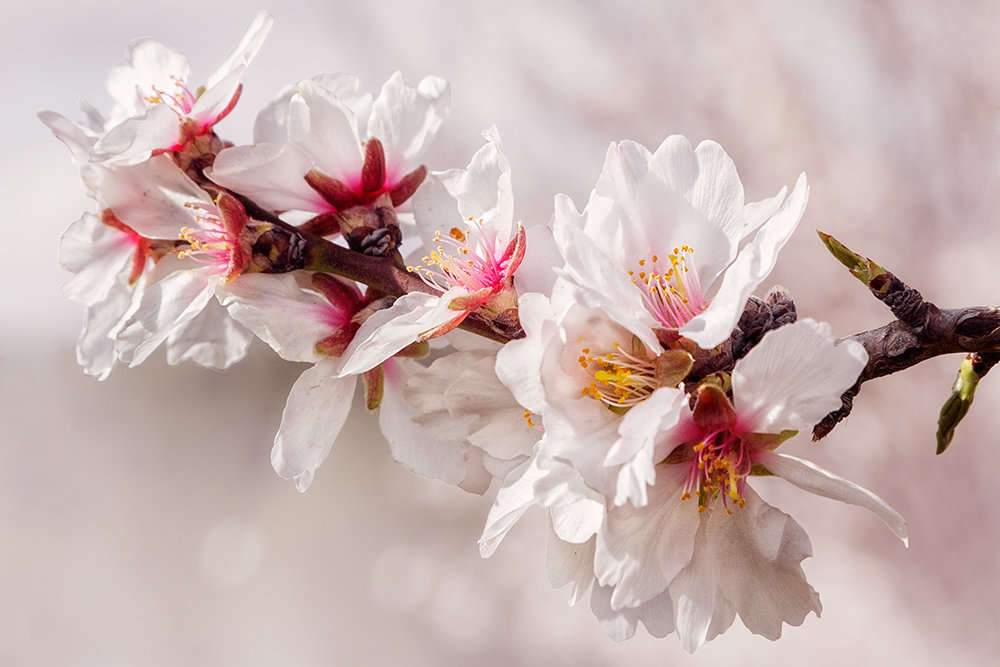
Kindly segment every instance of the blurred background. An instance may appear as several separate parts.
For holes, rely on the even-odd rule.
[[[287,392],[304,366],[285,362],[256,341],[248,358],[224,374],[187,364],[169,369],[161,351],[136,370],[119,367],[103,385],[81,374],[73,357],[83,308],[60,299],[56,247],[63,229],[93,204],[82,194],[67,151],[32,114],[44,107],[76,119],[79,94],[107,112],[103,78],[132,38],[150,35],[189,54],[198,86],[234,44],[253,12],[266,7],[276,16],[273,32],[246,76],[241,104],[217,129],[225,139],[248,143],[254,112],[285,84],[321,71],[350,71],[374,94],[397,68],[413,83],[433,72],[453,83],[452,116],[423,160],[432,170],[465,166],[482,141],[479,133],[496,122],[510,153],[517,217],[532,225],[549,220],[554,194],[564,191],[582,206],[598,175],[608,143],[628,138],[654,148],[669,134],[719,141],[735,160],[751,201],[771,196],[806,170],[812,187],[808,211],[768,283],[790,288],[801,315],[828,320],[840,336],[883,325],[890,313],[826,253],[812,230],[821,229],[887,267],[943,308],[1000,301],[1000,3],[926,0],[811,2],[340,1],[285,1],[267,7],[222,0],[156,2],[4,2],[0,49],[3,70],[2,193],[2,458],[0,468],[0,663],[7,665],[717,665],[959,665],[991,663],[1000,653],[1000,502],[1000,377],[988,377],[949,451],[934,457],[936,419],[961,359],[948,357],[864,386],[852,417],[820,444],[801,437],[783,446],[879,493],[909,520],[909,550],[870,514],[764,480],[754,484],[769,501],[793,515],[812,537],[814,555],[803,566],[825,604],[822,620],[812,616],[774,643],[749,634],[740,623],[689,658],[673,636],[655,641],[641,627],[633,640],[618,645],[605,636],[585,603],[568,609],[566,590],[552,591],[544,575],[544,515],[530,512],[489,560],[480,560],[476,544],[496,487],[483,498],[414,476],[392,462],[374,420],[360,405],[307,494],[272,471],[268,456]]]

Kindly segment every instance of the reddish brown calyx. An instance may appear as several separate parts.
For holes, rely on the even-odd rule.
[[[696,389],[696,402],[692,416],[694,421],[700,429],[707,433],[719,432],[729,430],[735,425],[736,419],[735,410],[722,388],[712,383],[704,383]]]
[[[378,138],[370,138],[365,145],[365,159],[362,167],[360,183],[357,189],[353,189],[344,183],[318,170],[311,170],[305,176],[306,182],[336,211],[345,211],[353,207],[369,205],[376,201],[382,194],[388,194],[393,207],[399,206],[413,195],[426,176],[427,170],[422,165],[388,187],[386,182],[387,170],[383,145]]]

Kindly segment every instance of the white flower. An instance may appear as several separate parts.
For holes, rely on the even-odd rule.
[[[358,80],[347,74],[327,74],[304,80],[282,91],[277,98],[264,107],[255,122],[255,145],[234,147],[222,151],[206,175],[219,184],[246,195],[265,208],[282,211],[291,209],[323,214],[370,206],[386,194],[393,207],[398,207],[412,195],[426,174],[426,168],[409,169],[437,133],[448,112],[451,88],[440,77],[426,77],[414,88],[397,71],[385,84],[373,104],[369,95],[357,96]],[[366,125],[363,140],[358,124]]]
[[[204,262],[179,262],[163,259],[182,255],[220,259],[219,231],[211,231],[219,215],[198,216],[195,209],[216,210],[208,194],[201,189],[165,154],[133,166],[89,163],[85,158],[95,139],[60,115],[43,111],[37,115],[70,150],[87,194],[97,200],[99,215],[86,214],[71,225],[60,241],[60,264],[74,275],[63,287],[63,295],[87,307],[85,323],[78,343],[77,358],[86,373],[106,380],[118,359],[138,364],[161,342],[166,340],[168,363],[175,364],[188,358],[205,367],[226,368],[244,356],[250,339],[249,334],[227,316],[220,306],[208,303],[209,291],[200,292],[201,307],[186,310],[187,302],[176,319],[163,319],[170,302],[191,292],[178,286],[190,265],[203,266]],[[157,317],[156,334],[147,339],[149,331],[132,328],[126,337],[143,337],[130,343],[116,341],[141,304],[158,302],[153,312],[143,312],[143,318]],[[159,298],[165,287],[155,285],[162,279],[168,280],[166,303]],[[205,276],[213,271],[203,267],[194,274]],[[149,299],[143,301],[148,286],[153,286]],[[139,345],[146,345],[136,357],[133,353]],[[185,252],[185,247],[199,252]]]
[[[159,153],[180,149],[195,138],[210,133],[213,126],[228,114],[236,104],[242,89],[241,79],[269,32],[274,19],[267,12],[260,12],[249,23],[237,45],[208,78],[204,87],[194,91],[188,86],[190,63],[184,54],[148,37],[131,42],[126,51],[127,63],[115,66],[108,73],[106,84],[114,103],[110,116],[103,124],[104,131],[90,151],[92,161],[110,161],[117,164],[137,164]]]
[[[249,336],[215,301],[216,294],[240,275],[250,262],[250,247],[253,235],[249,225],[250,220],[241,204],[228,193],[221,193],[215,202],[192,183],[178,191],[164,189],[154,173],[149,181],[138,177],[133,180],[125,179],[146,194],[131,200],[143,211],[133,222],[149,222],[136,230],[148,238],[174,238],[183,241],[174,251],[179,259],[193,259],[197,268],[188,268],[188,263],[170,266],[173,270],[151,283],[145,290],[138,304],[122,322],[115,333],[115,353],[119,360],[133,367],[141,363],[165,340],[168,345],[168,362],[174,364],[188,358],[204,366],[224,369],[243,357],[249,344]],[[147,163],[119,172],[134,176],[148,164],[157,162],[155,158]],[[169,211],[163,218],[147,218],[155,210]],[[177,167],[164,155],[164,168]]]
[[[566,262],[564,275],[580,287],[580,300],[587,305],[600,305],[616,322],[636,332],[642,326],[668,342],[680,334],[708,350],[723,342],[735,328],[749,295],[773,268],[777,253],[794,230],[804,210],[808,193],[804,173],[783,205],[785,189],[772,199],[745,205],[743,188],[732,161],[718,144],[706,140],[693,150],[685,137],[671,136],[653,153],[632,141],[610,146],[602,174],[582,216],[567,197],[558,197],[553,232]],[[638,334],[647,347],[657,344],[656,335]],[[756,230],[756,236],[740,251],[740,241]]]
[[[368,300],[353,283],[326,274],[297,272],[289,275],[247,274],[229,284],[223,302],[233,317],[270,345],[285,360],[314,363],[298,379],[289,394],[272,451],[272,465],[282,478],[293,479],[300,492],[308,489],[318,468],[328,456],[348,416],[360,374],[363,381],[367,409],[379,411],[379,420],[394,458],[417,474],[455,484],[481,494],[490,481],[480,458],[462,446],[413,421],[417,410],[402,397],[407,380],[423,367],[406,357],[424,355],[427,346],[416,345],[399,352],[396,357],[356,375],[338,376],[339,358],[366,317],[380,308],[381,300]]]
[[[746,482],[750,474],[774,474],[810,492],[871,510],[905,541],[906,523],[886,503],[869,492],[810,463],[772,451],[785,439],[812,426],[840,405],[840,395],[853,384],[868,359],[862,346],[852,341],[835,344],[829,326],[806,320],[772,331],[737,364],[732,375],[732,404],[719,386],[704,382],[698,389],[694,409],[685,408],[678,423],[657,435],[657,447],[669,452],[656,466],[656,479],[646,506],[609,507],[591,548],[579,549],[579,558],[559,560],[554,579],[568,579],[592,563],[595,587],[590,605],[610,635],[619,640],[630,637],[641,619],[657,637],[674,630],[689,653],[730,626],[737,613],[751,632],[776,640],[784,623],[799,625],[810,611],[821,612],[818,596],[806,581],[799,562],[812,554],[808,536],[789,516],[766,504]],[[585,534],[568,542],[582,543]]]
[[[648,348],[642,340],[656,335],[640,324],[633,331],[612,320],[601,307],[586,307],[579,302],[577,289],[561,279],[556,281],[551,301],[537,292],[523,295],[518,309],[526,338],[509,342],[498,356],[497,374],[524,406],[540,417],[546,433],[540,445],[538,467],[549,470],[555,460],[568,462],[590,487],[619,505],[630,501],[637,506],[646,504],[646,487],[654,482],[654,464],[666,454],[657,450],[656,435],[677,423],[685,400],[684,390],[676,388],[691,367],[692,357],[684,351],[663,349],[659,342]],[[545,489],[536,488],[543,505],[550,506],[554,501]]]
[[[469,313],[481,309],[500,324],[505,317],[516,323],[517,294],[514,285],[514,274],[525,256],[527,235],[521,225],[513,221],[513,200],[508,159],[495,127],[484,133],[488,143],[475,154],[467,170],[457,169],[430,175],[414,196],[414,211],[418,234],[423,242],[422,265],[407,267],[417,273],[436,294],[412,292],[396,300],[392,307],[369,318],[345,355],[342,373],[356,373],[378,363],[406,345],[445,334],[459,325]],[[539,257],[535,261],[545,263],[547,259]]]
[[[528,459],[542,434],[540,426],[533,421],[533,415],[517,402],[511,393],[498,379],[495,371],[496,357],[500,345],[471,335],[466,338],[452,335],[448,339],[464,348],[438,358],[428,367],[413,374],[404,387],[403,396],[411,408],[410,422],[423,428],[438,440],[448,442],[457,450],[481,459],[483,467],[493,477],[503,479],[513,469]],[[408,429],[394,435],[386,433],[387,439],[403,436]],[[471,342],[473,346],[465,347],[464,342]]]

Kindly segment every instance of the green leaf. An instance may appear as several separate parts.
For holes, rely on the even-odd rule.
[[[849,269],[851,273],[867,286],[871,287],[871,280],[877,276],[884,274],[886,270],[869,259],[854,252],[830,235],[817,231],[820,238],[834,257]]]

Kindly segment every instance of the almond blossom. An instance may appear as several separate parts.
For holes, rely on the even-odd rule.
[[[384,254],[401,240],[387,237],[396,231],[395,209],[408,200],[426,176],[425,167],[410,168],[433,138],[447,116],[451,90],[445,80],[430,75],[413,88],[398,71],[386,83],[373,103],[368,95],[358,96],[358,78],[344,74],[320,75],[286,88],[259,113],[255,128],[255,145],[234,147],[222,151],[207,175],[219,184],[251,197],[265,208],[281,211],[296,209],[326,216],[322,234],[342,231],[363,250]]]
[[[380,425],[395,459],[417,474],[455,484],[474,492],[483,493],[491,477],[483,470],[481,456],[467,450],[460,441],[452,441],[412,420],[417,410],[402,397],[407,380],[422,367],[408,357],[426,355],[427,345],[414,345],[361,374],[341,376],[336,373],[340,357],[366,317],[382,308],[384,298],[376,293],[365,295],[351,282],[325,274],[300,272],[282,275],[248,274],[228,287],[223,302],[233,317],[270,345],[285,360],[313,363],[292,386],[272,448],[271,463],[281,478],[292,479],[301,492],[311,485],[317,469],[328,457],[349,414],[359,375],[363,381],[366,407],[373,412],[378,408]]]
[[[718,144],[705,140],[694,150],[683,136],[670,136],[653,152],[629,140],[610,146],[600,178],[582,215],[568,198],[559,196],[552,230],[566,262],[564,275],[580,287],[581,303],[601,306],[613,319],[629,329],[654,332],[638,334],[647,347],[684,336],[706,350],[720,344],[733,332],[750,294],[773,269],[778,252],[795,229],[809,197],[804,173],[786,201],[784,187],[774,198],[746,205],[743,188],[732,161]],[[741,241],[756,231],[756,235],[740,250]]]
[[[551,300],[536,292],[523,295],[519,301],[519,314],[526,338],[509,342],[498,355],[497,374],[526,408],[539,415],[545,431],[538,455],[540,468],[545,469],[556,460],[568,462],[590,487],[619,505],[630,501],[638,507],[646,503],[647,486],[655,482],[656,434],[677,423],[686,398],[679,385],[692,366],[692,358],[686,351],[665,349],[658,342],[650,348],[642,340],[656,335],[647,327],[626,328],[612,319],[601,307],[587,307],[580,303],[579,289],[561,278],[555,282]],[[539,491],[546,506],[552,500]]]
[[[506,320],[517,321],[517,294],[514,284],[514,275],[525,255],[527,235],[521,224],[513,221],[513,196],[510,179],[510,168],[503,145],[494,127],[484,133],[488,143],[477,152],[466,170],[457,169],[430,175],[414,196],[414,212],[418,234],[424,245],[423,252],[418,254],[422,263],[406,267],[424,281],[431,293],[411,292],[397,299],[392,307],[375,315],[366,322],[345,354],[343,373],[361,372],[415,341],[423,341],[446,334],[462,323],[469,313],[481,309],[499,326]],[[539,256],[536,261],[546,266],[552,258]]]
[[[771,331],[733,368],[731,401],[718,383],[703,382],[696,392],[693,408],[686,403],[675,423],[660,429],[656,436],[655,480],[645,506],[614,505],[586,484],[569,462],[551,461],[541,469],[538,457],[506,481],[488,520],[483,543],[495,545],[517,517],[532,504],[549,504],[551,518],[547,568],[553,585],[573,584],[571,603],[579,600],[592,584],[591,608],[610,636],[618,641],[632,636],[640,620],[655,637],[676,631],[684,648],[690,652],[727,629],[738,614],[747,628],[772,640],[780,636],[782,623],[799,625],[810,611],[821,613],[818,595],[807,582],[799,563],[813,552],[807,535],[791,517],[765,503],[746,482],[750,475],[776,475],[809,492],[869,509],[906,542],[906,524],[892,508],[869,491],[801,459],[774,451],[783,441],[811,427],[840,404],[841,394],[854,383],[868,358],[862,346],[850,340],[836,344],[828,325],[806,320]]]
[[[211,197],[197,185],[165,154],[132,166],[88,162],[86,158],[96,139],[59,114],[43,110],[37,115],[70,150],[86,193],[96,201],[100,212],[96,215],[86,214],[68,228],[60,243],[60,264],[74,275],[63,287],[63,295],[86,306],[85,324],[78,342],[77,359],[87,374],[107,379],[118,360],[140,362],[148,356],[146,351],[132,358],[132,347],[118,338],[145,298],[147,288],[166,278],[171,301],[181,294],[168,286],[179,278],[173,272],[203,266],[205,262],[177,261],[182,257],[220,259],[219,232],[212,229],[220,215],[198,217],[197,208],[216,209]],[[225,368],[244,356],[250,336],[217,305],[205,300],[199,308],[157,326],[161,335],[144,346],[149,352],[166,339],[168,363],[175,364],[188,358],[205,367]],[[147,308],[164,287],[154,287]],[[155,317],[163,317],[157,305]],[[232,267],[230,277],[238,272]]]
[[[212,132],[213,126],[229,114],[239,99],[242,89],[241,81],[246,69],[261,47],[273,23],[273,18],[266,12],[259,12],[249,23],[236,46],[208,78],[204,86],[193,91],[189,84],[190,62],[184,54],[151,38],[134,39],[126,49],[127,63],[117,65],[109,71],[106,82],[107,89],[114,102],[109,118],[101,123],[91,122],[90,126],[100,125],[102,130],[90,153],[90,159],[98,162],[109,161],[116,164],[136,164],[162,152],[179,150],[198,138]]]

